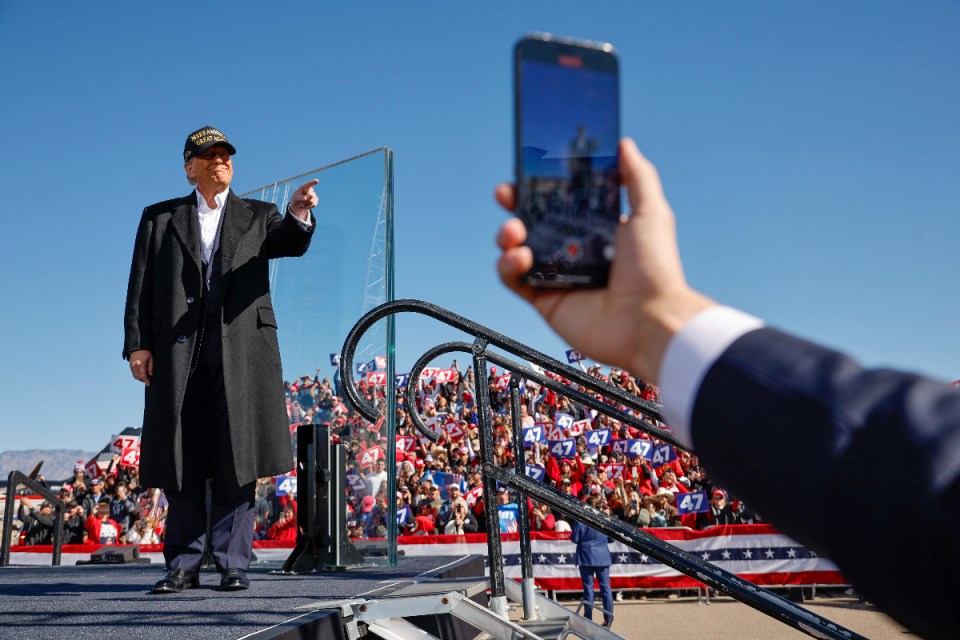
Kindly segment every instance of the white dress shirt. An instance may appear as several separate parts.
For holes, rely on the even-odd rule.
[[[199,191],[195,191],[197,202],[198,220],[200,232],[200,243],[202,260],[205,264],[210,264],[212,256],[216,249],[218,232],[225,202],[229,189],[226,189],[214,196],[215,204],[214,208],[209,207],[206,200]]]
[[[686,323],[669,342],[661,362],[658,380],[665,417],[674,434],[687,448],[695,448],[691,434],[692,412],[699,388],[707,372],[728,347],[741,336],[764,325],[760,319],[732,308],[723,306],[715,306],[702,311]]]

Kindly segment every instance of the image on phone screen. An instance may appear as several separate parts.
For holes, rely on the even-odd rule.
[[[526,281],[539,286],[575,287],[605,286],[613,254],[614,236],[620,213],[620,188],[618,158],[619,128],[619,94],[617,61],[611,49],[527,38],[518,43],[516,78],[516,154],[518,190],[517,211],[529,230],[527,244],[534,253],[534,265]]]

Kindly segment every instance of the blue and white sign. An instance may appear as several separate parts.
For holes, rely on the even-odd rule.
[[[584,360],[584,356],[579,352],[571,349],[565,351],[568,363],[572,364]]]
[[[369,363],[356,363],[355,368],[357,376],[362,376],[366,371]]]
[[[534,425],[533,427],[525,428],[523,430],[523,442],[524,446],[534,445],[540,442],[544,442],[546,439],[546,435],[541,425]]]
[[[545,477],[545,468],[541,466],[537,465],[526,465],[526,475],[531,478],[538,481],[542,481]]]
[[[276,476],[276,494],[279,496],[296,496],[297,492],[297,477],[293,475]]]
[[[609,443],[611,436],[611,429],[606,428],[604,429],[599,429],[587,432],[586,440],[589,448],[597,448],[605,446]]]
[[[650,456],[651,463],[654,467],[658,467],[668,463],[676,459],[677,457],[674,448],[668,444],[661,444],[654,448],[652,453]]]
[[[363,479],[359,474],[352,472],[347,472],[345,477],[352,490],[356,492],[366,492],[366,485]]]
[[[339,365],[340,359],[340,354],[338,353],[334,353],[330,354],[330,364],[335,367]]]
[[[626,455],[629,458],[649,458],[652,447],[652,442],[644,439],[622,439],[613,441],[613,451]]]
[[[574,419],[571,415],[564,413],[557,413],[555,417],[555,425],[565,430],[570,428],[574,423]]]
[[[557,458],[572,458],[576,451],[576,442],[574,438],[555,441],[548,441],[551,455]]]
[[[706,494],[703,490],[698,492],[691,492],[680,494],[676,494],[678,512],[682,515],[691,513],[704,512],[709,511],[709,505]]]
[[[406,387],[408,383],[410,375],[409,373],[404,373],[400,374],[396,374],[395,378],[396,380],[396,387],[401,388]]]
[[[366,371],[374,371],[378,370],[378,363],[376,358],[367,363],[366,367]]]
[[[405,505],[397,508],[397,522],[400,527],[406,525],[407,521],[411,514],[411,511],[409,505]]]

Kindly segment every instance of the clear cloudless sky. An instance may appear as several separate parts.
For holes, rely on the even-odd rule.
[[[494,184],[512,177],[512,47],[522,33],[542,31],[612,42],[620,52],[622,71],[622,127],[658,166],[675,211],[688,279],[703,292],[788,330],[844,349],[866,364],[911,369],[946,380],[960,377],[956,276],[960,221],[960,6],[956,1],[663,2],[302,2],[202,1],[53,3],[0,0],[0,198],[0,301],[0,449],[97,448],[122,427],[141,424],[142,392],[121,359],[123,302],[135,228],[143,205],[187,193],[180,154],[186,133],[207,123],[223,129],[238,148],[234,186],[238,193],[385,144],[396,152],[396,295],[430,300],[562,359],[564,346],[530,308],[503,289],[496,275],[494,236],[505,215],[491,199]],[[447,337],[429,323],[399,320],[397,371],[406,371],[424,349]]]

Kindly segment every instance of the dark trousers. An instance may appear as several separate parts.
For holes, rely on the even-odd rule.
[[[594,578],[595,574],[599,585],[603,609],[610,613],[604,613],[604,622],[611,622],[610,616],[614,606],[612,590],[610,580],[610,567],[588,566],[580,566],[579,569],[582,581],[584,608],[584,617],[592,620],[593,604],[595,599]]]
[[[247,570],[250,562],[255,518],[254,502],[256,481],[240,486],[235,476],[222,368],[219,358],[203,357],[199,362],[188,383],[181,414],[183,439],[184,483],[181,491],[166,491],[169,504],[164,545],[164,553],[167,569],[199,570],[206,541],[207,525],[207,507],[206,494],[207,480],[211,479],[211,547],[218,572],[233,569]]]

